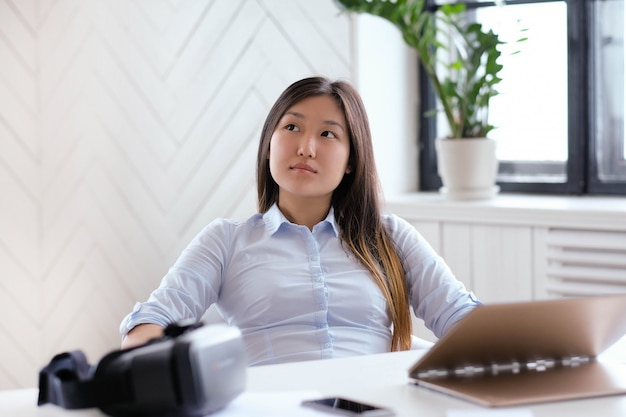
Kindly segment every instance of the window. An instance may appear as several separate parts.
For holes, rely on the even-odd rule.
[[[503,7],[498,1],[464,1],[472,18],[497,32],[506,43],[501,57],[503,82],[499,86],[499,95],[493,99],[490,111],[490,122],[499,127],[489,134],[497,141],[500,164],[498,182],[502,191],[540,193],[597,194],[626,194],[626,149],[624,137],[624,0],[509,0]],[[420,173],[421,189],[434,190],[442,186],[437,172],[433,143],[440,120],[422,116],[420,133]],[[435,99],[428,80],[422,73],[420,81],[420,101],[424,110],[435,107]],[[515,43],[523,27],[528,41]],[[431,1],[433,8],[443,1]]]

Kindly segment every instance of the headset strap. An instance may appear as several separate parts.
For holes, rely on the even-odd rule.
[[[129,396],[124,388],[118,384],[109,384],[105,387],[104,381],[93,378],[93,371],[82,351],[71,351],[55,355],[50,363],[39,372],[39,389],[38,406],[48,403],[57,405],[67,409],[78,409],[104,406],[122,401],[127,401]]]

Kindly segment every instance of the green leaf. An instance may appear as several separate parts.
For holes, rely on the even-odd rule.
[[[501,55],[499,46],[503,44],[498,35],[491,30],[485,31],[481,24],[476,22],[465,23],[466,6],[462,4],[443,4],[434,14],[425,9],[425,0],[336,0],[349,11],[359,13],[368,13],[386,19],[398,28],[406,44],[415,49],[425,71],[439,100],[440,107],[428,110],[425,114],[432,115],[440,111],[445,114],[452,137],[470,137],[485,136],[495,127],[487,123],[490,99],[499,94],[495,87],[503,80],[499,75],[503,67],[498,61]],[[447,56],[451,57],[450,62],[442,62],[436,51],[445,51]],[[520,37],[516,42],[526,41],[527,37]]]

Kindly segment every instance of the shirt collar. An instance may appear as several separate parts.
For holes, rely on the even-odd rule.
[[[264,221],[267,226],[270,235],[275,234],[283,224],[292,224],[284,215],[280,210],[277,204],[275,202],[263,216]],[[318,228],[323,224],[329,225],[336,237],[339,236],[339,228],[336,222],[334,214],[334,208],[331,206],[326,218],[316,225],[313,229]]]

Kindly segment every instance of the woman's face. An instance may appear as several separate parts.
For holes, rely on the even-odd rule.
[[[279,202],[286,202],[286,199],[313,199],[326,201],[330,204],[332,193],[340,183],[344,175],[350,172],[348,164],[350,153],[350,143],[344,114],[333,98],[327,95],[308,97],[297,103],[287,110],[279,122],[270,140],[269,164],[271,175],[279,187]]]

